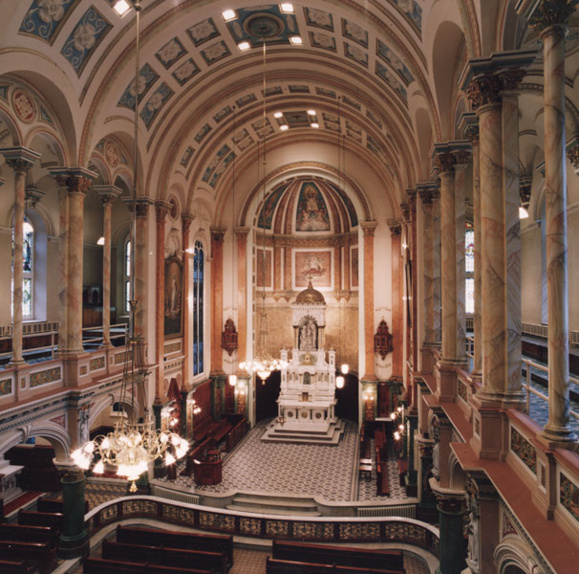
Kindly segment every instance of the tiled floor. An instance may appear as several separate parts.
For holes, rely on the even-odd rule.
[[[282,495],[288,494],[320,497],[330,502],[359,501],[402,500],[407,498],[404,490],[400,487],[396,462],[392,459],[388,464],[391,493],[389,497],[376,497],[376,475],[373,469],[372,479],[359,479],[356,495],[357,467],[356,447],[358,436],[354,423],[348,423],[342,439],[338,446],[298,444],[264,443],[260,439],[270,421],[258,425],[250,432],[242,444],[224,461],[222,483],[212,486],[196,486],[192,477],[179,476],[172,484],[187,490],[209,494],[236,491]]]

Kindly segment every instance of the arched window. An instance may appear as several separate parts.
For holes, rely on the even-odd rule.
[[[35,239],[34,228],[28,219],[25,217],[23,228],[23,273],[22,296],[22,312],[24,320],[34,318],[34,302],[33,298],[34,292],[34,259]],[[14,253],[14,236],[12,236],[12,253]],[[11,292],[13,298],[13,282]]]
[[[196,241],[194,250],[193,271],[193,375],[197,375],[203,372],[204,368],[203,358],[204,344],[204,252],[202,242]]]
[[[123,279],[124,287],[124,312],[130,312],[131,288],[131,242],[130,238],[125,242],[124,255],[124,260],[123,269],[124,281]]]
[[[474,231],[472,223],[466,222],[465,239],[465,311],[467,315],[474,315],[475,310],[474,299]]]

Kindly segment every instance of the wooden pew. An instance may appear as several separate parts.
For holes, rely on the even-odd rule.
[[[233,537],[228,535],[182,532],[178,531],[160,530],[119,525],[117,528],[117,542],[129,544],[137,544],[153,546],[163,546],[168,548],[172,548],[192,550],[202,550],[212,552],[225,553],[229,567],[233,564]]]
[[[83,565],[83,573],[86,574],[207,574],[208,571],[191,568],[172,567],[146,563],[134,563],[122,561],[115,561],[97,558],[85,558]]]
[[[402,550],[387,550],[323,545],[281,540],[274,540],[272,548],[273,558],[284,560],[291,560],[298,556],[305,562],[325,564],[334,564],[344,566],[380,569],[389,569],[395,571],[401,571],[405,568]]]
[[[57,541],[58,532],[49,527],[12,524],[0,524],[0,540],[11,541],[20,541],[27,542],[46,543],[51,546],[55,546]]]
[[[186,568],[192,566],[210,573],[221,574],[227,574],[228,570],[227,563],[227,557],[224,553],[179,549],[162,546],[150,546],[138,544],[127,544],[105,540],[102,544],[102,558],[109,560],[126,560],[136,562],[144,562],[166,566]]]
[[[376,446],[376,491],[378,496],[389,496],[389,483],[387,463],[383,454],[381,450]]]
[[[0,560],[0,573],[13,574],[33,574],[34,568],[25,561],[18,561]]]
[[[18,514],[18,523],[22,525],[41,526],[49,527],[59,531],[59,533],[62,528],[63,513],[59,513],[37,512],[20,510]]]
[[[42,497],[37,500],[37,511],[45,513],[63,513],[63,505],[64,503],[62,499],[51,499]],[[86,515],[89,511],[89,503],[85,499],[84,508],[84,512]]]
[[[49,572],[53,569],[56,556],[56,549],[45,543],[24,542],[20,542],[5,540],[0,540],[0,555],[3,560],[14,561],[26,561],[31,563],[39,568],[41,572]]]
[[[334,564],[324,564],[314,563],[292,560],[284,560],[266,557],[266,574],[405,574],[405,570],[380,569],[366,568],[358,566],[345,566]]]
[[[246,417],[241,417],[236,423],[236,418],[231,421],[234,426],[227,435],[226,438],[225,450],[228,452],[232,451],[246,434],[248,429],[248,425]],[[235,415],[231,415],[232,418]]]

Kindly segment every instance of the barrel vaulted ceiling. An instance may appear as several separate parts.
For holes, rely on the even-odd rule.
[[[207,200],[223,218],[232,186],[247,196],[256,195],[264,178],[274,187],[286,177],[320,175],[351,190],[352,197],[373,194],[373,204],[385,203],[387,215],[398,211],[405,189],[430,178],[428,152],[433,142],[452,138],[456,101],[456,80],[467,58],[478,56],[486,43],[501,43],[481,36],[477,23],[481,9],[474,0],[356,0],[279,3],[195,0],[141,0],[141,42],[139,71],[139,144],[143,194],[162,199],[173,188],[190,204],[195,197]],[[120,169],[129,178],[133,141],[136,17],[132,8],[121,18],[112,7],[116,0],[0,0],[2,14],[0,59],[5,76],[42,94],[47,101],[36,106],[67,135],[62,156],[68,165],[94,165],[111,180]],[[509,3],[493,0],[483,3],[499,22]],[[362,217],[371,216],[371,209],[358,211]],[[226,9],[235,11],[230,19],[223,17]],[[263,158],[264,136],[268,154]]]

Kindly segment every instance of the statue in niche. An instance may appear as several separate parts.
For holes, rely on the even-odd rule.
[[[316,324],[313,319],[309,319],[302,324],[300,328],[299,345],[300,350],[316,350]]]
[[[466,562],[472,571],[478,571],[479,563],[479,531],[478,490],[474,481],[470,479],[467,484],[469,516],[468,523],[466,527],[466,533],[468,536],[468,554]]]

